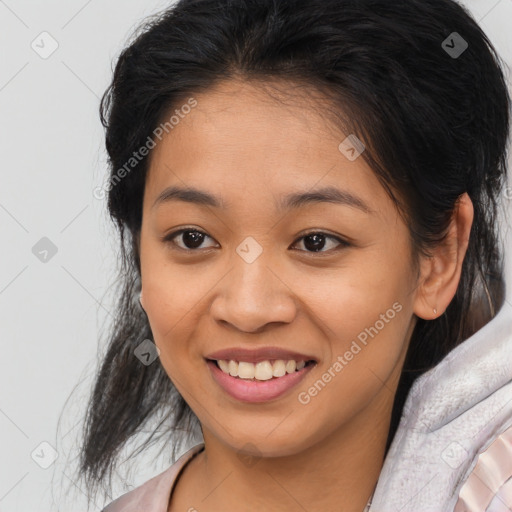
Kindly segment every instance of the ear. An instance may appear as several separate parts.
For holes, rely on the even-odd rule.
[[[467,193],[463,193],[458,199],[455,206],[445,240],[432,250],[432,257],[422,257],[420,264],[420,276],[414,306],[414,312],[417,316],[427,320],[435,319],[444,312],[455,295],[460,279],[462,265],[469,242],[469,237],[474,215],[473,205]]]

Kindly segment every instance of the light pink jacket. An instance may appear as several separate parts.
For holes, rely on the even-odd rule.
[[[185,453],[172,465],[168,469],[147,481],[143,484],[121,496],[109,504],[102,512],[167,512],[171,493],[178,476],[187,463],[198,453],[204,449],[204,443],[200,443],[189,450]]]
[[[454,512],[507,512],[512,510],[512,426],[494,441],[490,447],[481,454],[473,471],[462,487],[459,496]],[[110,503],[102,512],[167,512],[171,493],[178,476],[187,463],[198,453],[204,449],[204,443],[200,443],[186,452],[172,465],[168,469]]]

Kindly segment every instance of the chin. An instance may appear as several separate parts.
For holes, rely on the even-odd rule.
[[[268,436],[269,430],[265,429],[263,434],[261,429],[252,436],[251,432],[246,429],[227,439],[223,439],[222,442],[238,453],[240,458],[247,457],[259,458],[284,457],[295,455],[307,449],[309,445],[306,440],[294,438],[292,434],[283,431],[280,436],[274,431]],[[302,429],[296,429],[297,434]]]

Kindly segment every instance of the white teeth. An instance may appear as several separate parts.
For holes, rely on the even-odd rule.
[[[241,362],[239,363],[238,364],[238,377],[243,378],[251,379],[255,377],[255,367],[253,364],[246,362]]]
[[[235,377],[238,376],[238,363],[232,360],[230,360],[228,366],[228,371],[230,375]]]
[[[219,366],[224,373],[228,373],[229,375],[229,365],[227,361],[223,360],[219,360],[217,361]]]
[[[286,364],[286,369],[287,373],[293,373],[296,369],[296,362],[293,360],[289,360]]]
[[[262,381],[284,376],[288,373],[293,373],[304,368],[306,363],[302,360],[298,362],[294,360],[275,360],[273,364],[268,360],[259,362],[255,364],[248,362],[239,362],[232,360],[228,361],[224,360],[217,360],[218,365],[223,372],[232,376],[244,379],[253,379]]]
[[[257,363],[254,365],[250,363],[244,363],[255,367],[254,379],[255,378],[258,380],[267,380],[272,379],[273,375],[273,370],[272,366],[269,361],[263,361]]]
[[[286,373],[285,362],[282,360],[278,360],[274,362],[273,369],[273,376],[276,377],[280,377],[285,375]]]

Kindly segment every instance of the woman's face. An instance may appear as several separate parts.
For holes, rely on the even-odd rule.
[[[331,435],[353,426],[360,416],[388,419],[414,320],[416,282],[410,255],[410,241],[406,225],[369,167],[357,153],[340,145],[347,136],[329,128],[319,105],[313,109],[308,101],[283,103],[271,98],[255,84],[228,82],[207,93],[194,96],[196,106],[181,108],[154,149],[145,187],[140,245],[143,303],[165,371],[199,419],[204,430],[234,449],[256,444],[261,455],[288,455],[300,452]],[[243,375],[255,375],[264,380],[249,381],[225,373],[207,359],[222,349],[222,359],[246,363],[238,366]],[[196,190],[217,200],[218,205],[199,199],[199,195],[168,194],[167,200],[156,200],[169,187]],[[296,373],[284,373],[288,360],[315,360]],[[311,194],[328,188],[339,191],[336,199],[326,200]],[[301,201],[289,202],[289,196],[307,194]],[[270,348],[294,353],[290,354],[258,351]],[[165,237],[185,228],[189,230],[165,241]],[[245,348],[248,354],[233,352]]]

